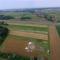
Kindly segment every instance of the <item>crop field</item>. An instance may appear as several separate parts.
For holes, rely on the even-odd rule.
[[[48,34],[48,26],[46,25],[37,25],[25,24],[26,25],[22,24],[17,25],[13,24],[15,25],[9,24],[8,26],[4,26],[6,27],[10,30],[15,31],[19,31],[32,32],[45,34]]]
[[[41,55],[43,55],[43,56],[48,56],[50,54],[47,52],[49,50],[49,44],[48,44],[48,40],[47,41],[41,40],[41,39],[34,39],[35,38],[23,37],[23,36],[14,36],[14,35],[9,35],[0,48],[2,52],[5,52],[5,53],[16,53],[17,55],[23,55],[23,56],[37,56],[41,54]],[[33,52],[30,54],[25,49],[25,48],[27,45],[29,41],[32,41],[37,46],[43,47],[45,50],[44,52],[40,52],[40,54],[39,54],[39,51],[38,50],[33,50]],[[30,39],[31,39],[31,40]]]
[[[27,32],[17,31],[10,31],[10,34],[18,36],[30,37],[38,39],[47,40],[48,40],[48,34],[43,34],[45,33],[41,34],[43,33],[38,34],[40,33]]]
[[[39,25],[31,25],[30,24],[28,25],[26,24],[25,26],[24,24],[20,24],[20,25],[11,25],[11,24],[8,25],[4,27],[7,27],[10,31],[9,35],[7,37],[3,43],[0,47],[1,52],[4,52],[4,53],[14,53],[18,55],[22,55],[22,56],[39,56],[40,55],[44,56],[48,58],[49,57],[49,52],[48,51],[49,51],[49,42],[48,42],[48,26],[47,25],[41,25],[39,26]],[[35,44],[37,49],[34,49],[33,52],[28,53],[25,49],[25,48],[30,40],[32,42]],[[41,46],[43,48],[43,52],[40,52],[39,48],[40,49]],[[3,25],[4,26],[4,25]]]
[[[48,28],[46,27],[40,27],[30,26],[18,25],[10,25],[7,27],[17,30],[15,29],[22,30],[28,30],[39,31],[48,31]]]
[[[39,26],[29,25],[9,25],[6,27],[10,30],[10,34],[18,36],[30,37],[38,39],[47,40],[48,40],[48,26],[43,25]]]

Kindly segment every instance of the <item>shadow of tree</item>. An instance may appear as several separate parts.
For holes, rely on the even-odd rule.
[[[9,29],[5,27],[1,26],[0,27],[0,46],[2,44],[8,35],[9,31]]]

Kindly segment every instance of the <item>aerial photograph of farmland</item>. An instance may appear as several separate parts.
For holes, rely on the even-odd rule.
[[[48,1],[49,2],[53,2],[51,3],[47,3],[49,4],[45,5],[47,2],[47,1],[33,0],[4,0],[0,1],[0,60],[60,60],[60,6],[59,8],[60,4],[59,5],[60,1],[58,0],[58,2],[53,0],[54,1],[50,0],[52,1],[48,0]],[[54,3],[56,4],[53,4]]]

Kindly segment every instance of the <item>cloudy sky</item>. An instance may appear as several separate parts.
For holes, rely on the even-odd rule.
[[[41,7],[39,8],[44,7],[60,7],[60,0],[0,0],[0,9],[6,9],[19,8],[38,8]]]

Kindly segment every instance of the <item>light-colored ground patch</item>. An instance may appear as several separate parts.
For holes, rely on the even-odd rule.
[[[11,36],[12,35],[21,36],[34,38],[38,39],[47,40],[48,40],[48,35],[44,34],[33,33],[31,32],[27,32],[15,31],[10,31]]]

